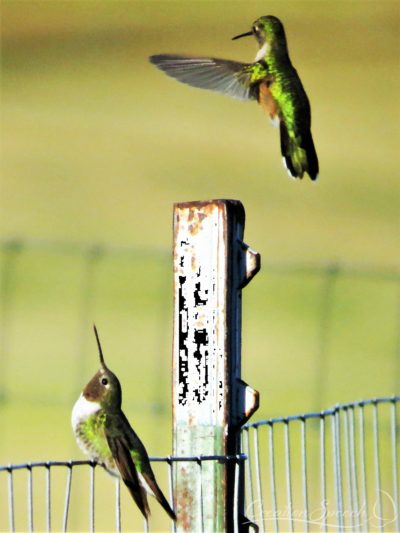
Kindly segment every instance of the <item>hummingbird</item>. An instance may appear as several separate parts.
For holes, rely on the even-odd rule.
[[[71,420],[74,433],[78,444],[82,451],[105,468],[112,475],[120,476],[125,484],[144,517],[148,518],[150,511],[147,499],[147,494],[153,495],[165,510],[172,520],[176,521],[176,516],[158,485],[151,467],[147,452],[143,444],[131,426],[121,408],[122,398],[121,386],[117,376],[106,366],[96,326],[93,326],[99,352],[100,368],[84,388],[73,408]]]
[[[168,75],[182,82],[198,88],[213,90],[241,100],[256,100],[267,113],[274,124],[280,128],[280,140],[283,163],[292,178],[302,178],[305,171],[313,181],[318,178],[319,164],[311,132],[311,113],[309,100],[296,70],[290,60],[285,32],[282,22],[277,17],[269,15],[260,17],[254,22],[250,31],[233,37],[233,40],[253,35],[257,41],[259,49],[253,63],[243,63],[226,59],[210,58],[165,54],[149,56],[150,61]]]

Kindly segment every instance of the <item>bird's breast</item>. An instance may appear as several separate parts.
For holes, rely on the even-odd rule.
[[[74,406],[72,411],[71,422],[74,429],[78,424],[97,412],[101,409],[101,405],[96,402],[88,401],[82,393]]]
[[[74,427],[74,432],[77,443],[81,450],[93,460],[98,462],[104,466],[111,475],[119,475],[115,463],[114,459],[110,450],[102,428],[96,426],[96,422],[93,423],[89,420],[78,422]]]

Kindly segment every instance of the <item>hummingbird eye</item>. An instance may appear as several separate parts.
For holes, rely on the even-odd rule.
[[[106,378],[102,378],[101,382],[103,385],[107,385],[108,383],[108,379]]]

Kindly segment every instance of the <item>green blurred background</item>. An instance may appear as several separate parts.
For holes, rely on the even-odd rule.
[[[245,290],[243,314],[243,378],[262,394],[258,418],[322,409],[334,403],[399,392],[399,197],[399,50],[400,4],[396,1],[162,2],[148,1],[1,1],[1,221],[0,464],[32,460],[81,458],[70,428],[70,410],[83,385],[97,369],[97,354],[90,324],[98,324],[107,360],[122,381],[125,411],[153,456],[171,453],[172,209],[173,202],[217,198],[241,199],[247,212],[246,242],[262,254],[263,269]],[[255,103],[241,103],[214,93],[192,89],[166,77],[148,63],[148,55],[165,52],[217,56],[250,62],[257,48],[253,39],[231,42],[231,36],[248,30],[254,19],[263,14],[276,14],[285,24],[291,57],[312,102],[313,134],[320,161],[319,182],[289,180],[281,164],[278,133]],[[153,504],[155,526],[163,529],[163,519]],[[71,526],[85,529],[78,515]]]

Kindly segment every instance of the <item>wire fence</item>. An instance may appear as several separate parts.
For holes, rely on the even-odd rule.
[[[96,480],[95,471],[98,466],[96,462],[83,460],[79,461],[55,461],[37,462],[0,466],[0,477],[2,492],[4,488],[4,484],[7,483],[8,518],[8,530],[13,532],[24,527],[24,529],[31,532],[37,529],[50,531],[54,528],[58,531],[67,531],[69,527],[69,520],[71,512],[71,495],[73,488],[73,474],[78,468],[88,467],[90,472],[87,489],[89,496],[86,528],[93,533],[96,529]],[[188,463],[196,463],[198,470],[196,480],[200,495],[207,489],[203,484],[202,473],[204,463],[214,462],[222,467],[226,463],[235,464],[233,493],[237,498],[240,476],[240,467],[246,459],[246,455],[230,456],[209,455],[189,457],[153,457],[149,459],[153,463],[164,463],[168,469],[169,491],[169,499],[172,500],[174,482],[173,465],[179,462]],[[65,471],[64,503],[62,511],[57,521],[53,519],[52,503],[53,497],[52,476],[55,469],[61,469]],[[14,488],[14,477],[19,470],[26,473],[26,503],[24,516],[25,520],[20,520],[16,529],[16,498]],[[122,527],[121,498],[121,485],[119,477],[114,477],[115,491],[114,512],[110,505],[107,511],[115,516],[115,531],[120,532]],[[35,506],[41,506],[43,511],[45,501],[45,529],[42,523],[36,528],[34,517]],[[45,483],[35,487],[33,470],[44,472],[45,478]],[[149,531],[149,521],[144,519],[143,531]],[[235,531],[238,531],[237,511],[236,507],[234,523]],[[2,531],[6,529],[6,523],[0,520],[0,527]],[[204,515],[202,504],[199,510],[200,517]],[[171,530],[176,530],[175,524],[171,522]],[[82,505],[79,501],[79,512],[82,512]]]
[[[75,351],[72,379],[75,393],[81,389],[81,377],[90,367],[91,325],[93,318],[107,306],[107,320],[125,320],[115,302],[132,309],[132,302],[138,302],[142,318],[151,305],[152,334],[143,347],[154,356],[169,349],[170,333],[168,321],[171,315],[170,294],[170,252],[166,250],[106,245],[95,243],[84,244],[30,239],[3,239],[0,243],[0,401],[7,402],[12,394],[14,380],[12,359],[21,342],[14,332],[24,326],[24,308],[37,317],[51,298],[54,311],[51,321],[65,313],[69,339],[74,339]],[[298,342],[296,349],[303,360],[307,354],[311,366],[305,396],[309,397],[309,408],[320,409],[328,402],[336,401],[330,393],[333,381],[338,384],[334,362],[341,353],[345,363],[350,352],[357,365],[371,364],[369,371],[359,374],[357,395],[381,394],[400,390],[400,272],[397,268],[374,267],[336,263],[304,264],[271,261],[263,258],[263,269],[257,280],[257,292],[263,296],[263,318],[264,322],[256,331],[269,331],[264,346],[281,344],[283,354],[293,349],[287,344],[287,333],[280,333],[272,317],[286,322],[290,313],[300,315],[305,322],[301,334],[304,339],[304,347]],[[151,399],[147,398],[139,408],[163,411],[165,402],[159,395],[164,378],[165,368],[158,359],[152,371],[154,385]],[[365,351],[379,350],[381,363],[379,367],[380,377],[385,383],[378,392],[372,385],[376,367],[369,356],[361,363]],[[45,341],[50,332],[46,329],[49,318],[46,314],[37,328],[43,328],[41,352],[53,350],[54,342],[46,349]],[[42,400],[43,389],[36,388],[29,401]],[[375,347],[366,337],[374,327]],[[344,323],[351,336],[344,336]],[[140,337],[134,340],[141,350]],[[278,406],[283,402],[274,394]]]
[[[9,239],[0,241],[0,401],[7,402],[12,388],[11,368],[10,356],[16,343],[13,337],[13,324],[17,321],[22,322],[17,314],[20,306],[20,291],[25,291],[25,306],[31,305],[34,309],[30,296],[34,290],[34,305],[45,303],[58,294],[62,307],[62,311],[67,317],[72,306],[75,319],[74,334],[75,339],[74,376],[74,390],[79,391],[82,386],[81,376],[87,369],[91,325],[100,299],[104,299],[104,286],[112,285],[114,289],[113,299],[121,298],[120,287],[110,284],[110,279],[119,277],[125,281],[123,264],[128,264],[134,281],[141,285],[140,279],[144,271],[153,276],[153,283],[146,287],[148,297],[151,301],[152,291],[157,291],[159,309],[153,309],[153,314],[157,320],[155,331],[159,331],[159,335],[154,336],[154,351],[162,351],[166,336],[165,316],[168,311],[170,253],[155,249],[105,245],[97,243],[83,244],[68,242],[27,239]],[[163,409],[163,403],[155,395],[154,402],[145,402],[155,409]],[[136,286],[127,284],[126,292],[137,296]],[[102,276],[102,267],[109,267],[109,261],[115,264]],[[53,300],[55,314],[60,312],[59,305]],[[163,367],[158,365],[159,372],[158,377],[162,375]],[[106,294],[107,304],[110,297]],[[157,385],[154,390],[160,390]]]
[[[266,344],[254,346],[261,355],[274,345],[279,366],[279,380],[261,379],[270,392],[266,396],[259,386],[263,405],[268,405],[268,411],[289,412],[288,404],[302,407],[307,396],[314,412],[295,417],[273,418],[246,425],[242,433],[242,456],[235,458],[235,491],[240,492],[241,466],[245,468],[246,516],[263,530],[399,530],[398,445],[398,396],[340,405],[323,413],[319,411],[329,397],[339,398],[390,393],[400,391],[400,272],[395,269],[336,264],[308,265],[265,261],[256,286],[261,306],[247,309],[245,316],[250,333],[243,340],[252,339],[251,327],[257,327],[257,343],[267,331]],[[159,424],[169,400],[169,375],[163,355],[170,353],[170,255],[168,251],[112,246],[15,239],[0,242],[0,422],[2,429],[0,456],[4,457],[35,430],[46,440],[50,425],[45,416],[65,419],[83,386],[82,377],[94,372],[90,351],[90,324],[99,313],[119,332],[133,330],[135,350],[140,354],[140,373],[131,370],[138,361],[123,359],[123,365],[130,363],[130,390],[135,390],[134,401],[128,401],[128,412],[146,419],[154,434],[153,447],[160,445]],[[110,488],[96,478],[94,464],[84,461],[49,461],[0,467],[0,529],[67,529],[71,523],[94,530],[100,519],[104,500],[109,505]],[[203,495],[202,472],[204,461],[224,458],[168,458],[154,458],[173,488],[173,464],[177,459],[195,461],[199,468],[199,493]],[[116,485],[114,529],[120,530],[124,525],[120,502],[125,493]],[[282,344],[281,353],[296,353],[297,371],[285,372],[278,344]],[[31,413],[33,404],[48,410],[31,418],[24,415],[27,405]],[[77,509],[89,509],[86,522],[73,520]],[[256,371],[262,378],[265,364],[258,357]],[[69,340],[68,347],[57,339],[53,330]],[[302,316],[298,332],[292,317]],[[333,382],[335,395],[327,395]],[[14,424],[22,414],[24,424]],[[83,471],[89,471],[89,480],[84,480]],[[346,365],[351,358],[351,373]],[[294,334],[286,335],[288,326]],[[36,452],[41,441],[36,438]],[[75,355],[69,349],[74,343]],[[143,374],[152,378],[143,381]],[[246,366],[253,361],[245,358]]]
[[[242,448],[248,459],[246,466],[246,513],[249,519],[257,523],[262,531],[311,531],[399,531],[399,435],[398,404],[400,397],[396,396],[338,405],[329,410],[301,415],[270,419],[248,424],[244,428],[242,434]]]
[[[174,462],[195,462],[198,466],[198,475],[194,478],[200,494],[207,490],[202,481],[202,470],[205,462],[214,461],[222,466],[230,461],[236,465],[232,495],[236,503],[233,507],[235,532],[239,530],[237,505],[243,465],[245,484],[245,516],[262,531],[399,531],[399,419],[398,404],[400,396],[367,400],[339,405],[329,410],[260,421],[248,424],[242,430],[242,454],[234,457],[214,456],[184,457],[154,457],[151,462],[164,464],[168,470],[169,494],[171,502],[174,485]],[[75,488],[74,471],[88,467],[90,472],[86,493],[89,493],[86,529],[96,531],[96,463],[89,461],[47,461],[41,462],[0,466],[1,494],[7,494],[8,508],[8,523],[0,521],[0,528],[12,531],[19,529],[35,530],[34,514],[37,506],[45,509],[45,523],[35,529],[68,531],[71,508],[71,494]],[[64,487],[62,491],[64,499],[63,509],[55,519],[53,511],[54,490],[52,481],[55,468],[64,470]],[[121,531],[124,521],[121,515],[121,491],[119,479],[108,476],[108,491],[111,483],[115,483],[114,511],[108,506],[108,513],[114,514],[115,531]],[[26,473],[25,505],[17,501],[14,488],[16,474],[21,471]],[[33,475],[35,470],[44,472],[45,483],[38,484]],[[24,515],[24,520],[19,519],[17,529],[15,515],[17,506]],[[82,499],[76,502],[82,514]],[[143,527],[144,531],[150,530],[146,521]]]

